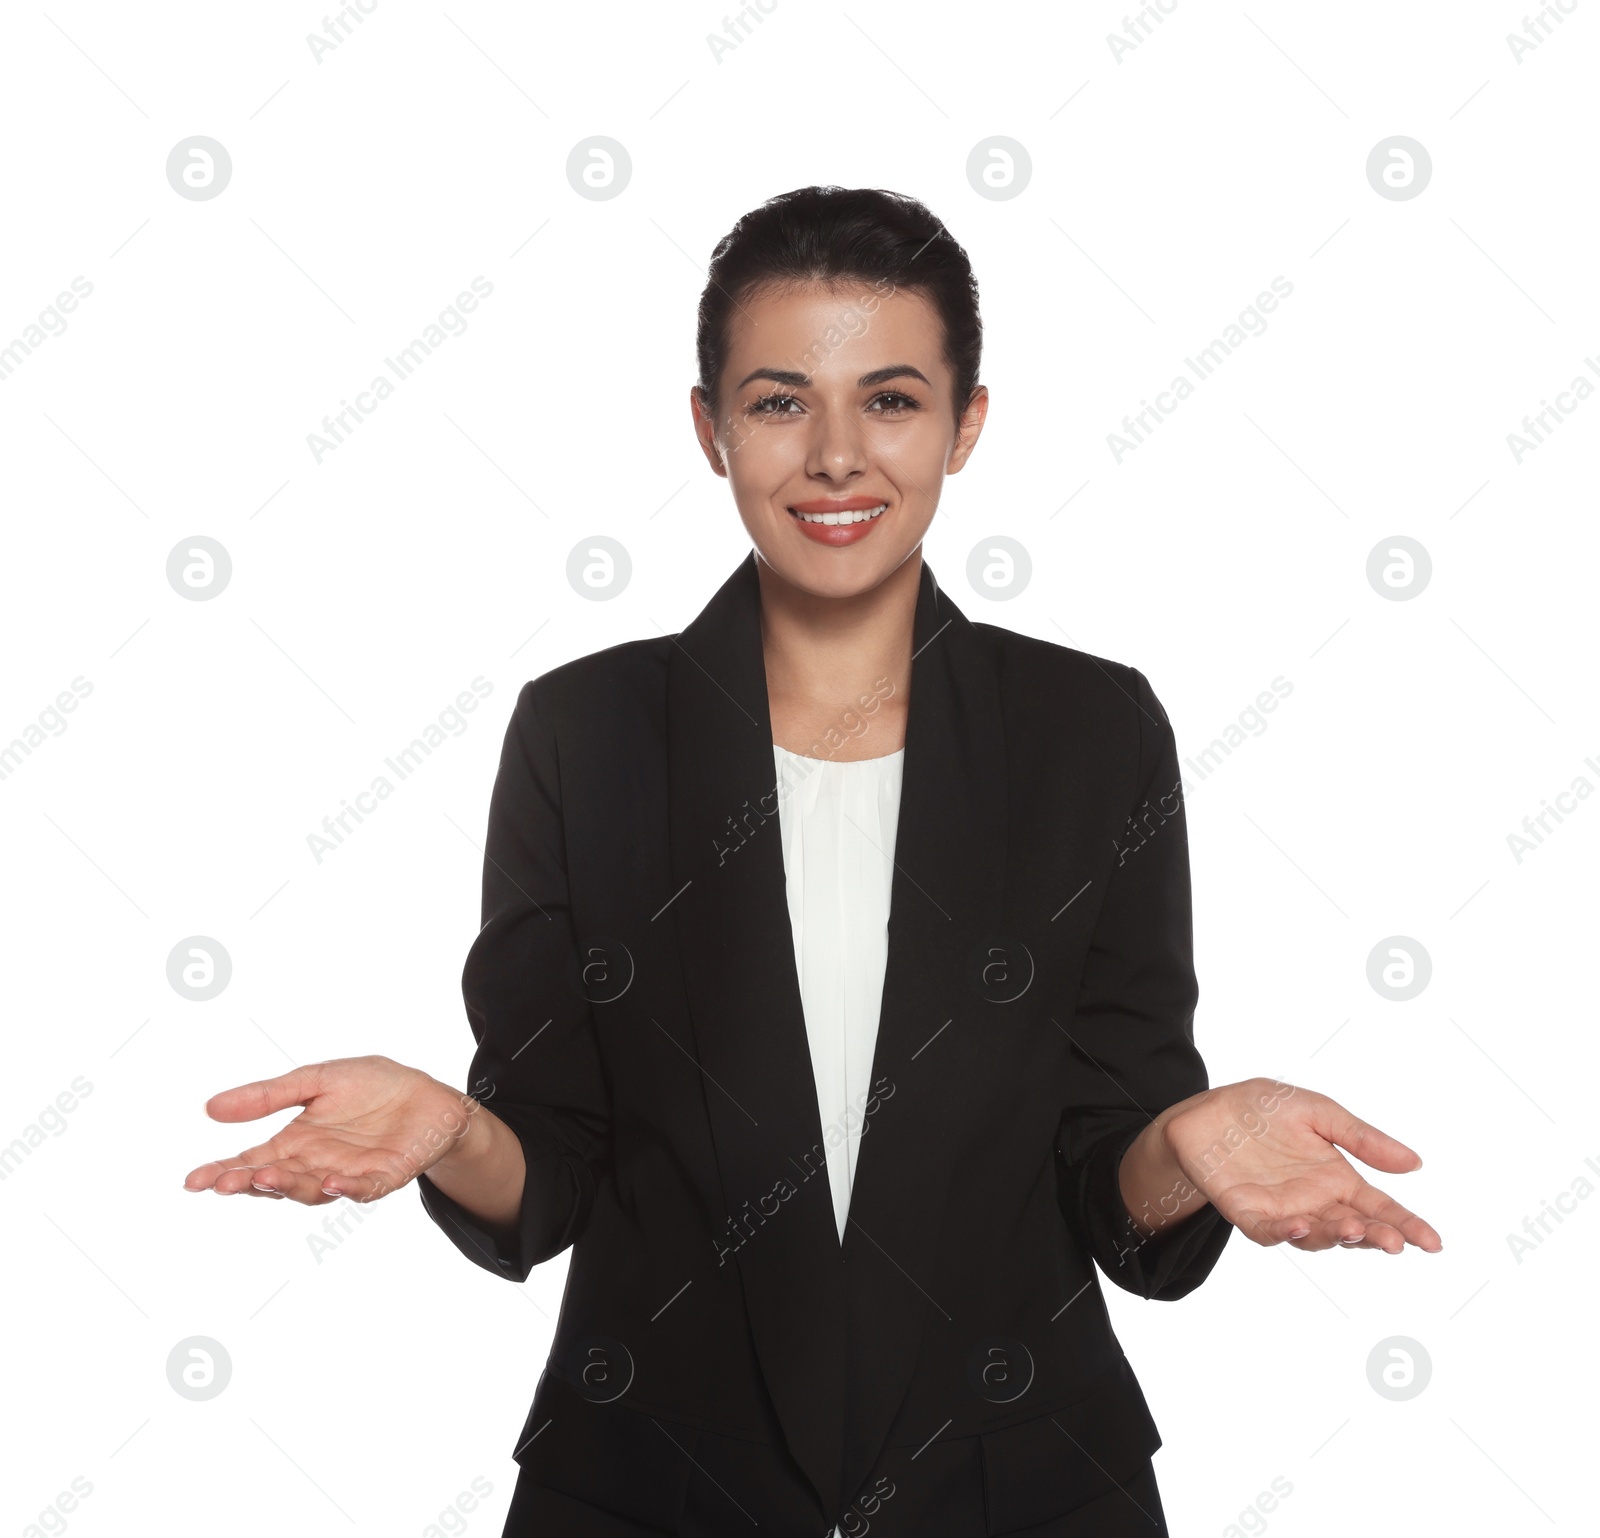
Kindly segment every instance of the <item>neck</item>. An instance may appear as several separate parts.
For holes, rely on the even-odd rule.
[[[839,598],[821,597],[794,587],[758,557],[763,651],[775,741],[789,747],[788,737],[809,739],[817,732],[835,726],[849,736],[862,729],[859,718],[869,713],[883,730],[873,730],[874,744],[846,750],[839,756],[872,756],[897,749],[903,739],[903,720],[910,684],[914,619],[922,572],[920,546],[884,580],[866,592]],[[889,710],[862,711],[862,698],[891,701]]]

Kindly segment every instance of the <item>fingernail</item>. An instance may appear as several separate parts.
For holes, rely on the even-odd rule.
[[[1290,1231],[1289,1236],[1292,1240],[1304,1237],[1309,1233],[1309,1228],[1302,1226],[1294,1229]]]
[[[332,1197],[338,1197],[343,1195],[342,1191],[324,1185],[321,1189],[323,1193]]]
[[[1352,1245],[1360,1243],[1363,1236],[1358,1235],[1356,1236],[1350,1236],[1342,1237],[1339,1242],[1344,1245]]]
[[[252,1185],[255,1189],[267,1192],[273,1192],[276,1188],[269,1184],[258,1181],[252,1181]]]

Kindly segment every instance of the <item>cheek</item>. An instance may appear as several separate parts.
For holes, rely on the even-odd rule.
[[[945,424],[937,418],[927,418],[899,427],[894,433],[884,432],[879,439],[878,456],[885,467],[896,480],[905,499],[926,501],[930,495],[937,495],[938,483],[943,474],[952,439]]]
[[[724,454],[730,480],[741,499],[760,500],[793,482],[803,471],[806,454],[803,434],[797,432],[741,428],[736,423],[724,439]]]

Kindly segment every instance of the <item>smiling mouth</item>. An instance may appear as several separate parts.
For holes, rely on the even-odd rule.
[[[790,514],[805,523],[833,526],[867,522],[879,517],[886,511],[888,505],[886,501],[872,507],[820,512],[803,512],[794,507],[787,508]]]

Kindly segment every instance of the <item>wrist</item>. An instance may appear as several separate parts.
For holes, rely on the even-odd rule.
[[[493,1137],[481,1105],[471,1096],[446,1086],[454,1101],[451,1117],[446,1124],[450,1137],[434,1166],[435,1170],[448,1161],[453,1169],[464,1169],[478,1164],[486,1154]]]

